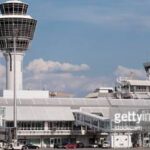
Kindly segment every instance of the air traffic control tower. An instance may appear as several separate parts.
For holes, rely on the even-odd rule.
[[[0,18],[0,49],[5,57],[6,61],[6,90],[13,90],[14,86],[14,48],[16,48],[16,70],[15,68],[16,76],[16,89],[18,90],[22,90],[23,86],[22,81],[22,65],[23,57],[25,52],[28,48],[30,42],[33,38],[34,33],[37,21],[35,20],[30,16],[25,13],[27,13],[28,5],[18,0],[8,0],[0,5],[0,9],[1,13]]]
[[[37,21],[34,19],[29,15],[27,15],[28,4],[24,3],[19,0],[8,0],[0,5],[0,12],[1,10],[0,19],[0,51],[2,51],[6,61],[6,89],[1,92],[0,90],[0,96],[6,97],[7,98],[11,98],[13,94],[14,86],[14,77],[16,78],[15,83],[15,88],[18,92],[18,96],[24,98],[28,95],[30,97],[34,97],[34,95],[38,96],[43,95],[38,91],[25,91],[23,88],[23,66],[22,68],[23,58],[25,53],[29,46],[30,41],[34,38],[33,37],[36,26]]]

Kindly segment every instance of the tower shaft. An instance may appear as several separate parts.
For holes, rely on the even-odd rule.
[[[5,58],[6,62],[6,89],[9,90],[14,90],[14,54],[13,52],[11,53],[4,53]],[[16,67],[15,71],[16,81],[16,90],[21,90],[23,89],[22,82],[22,66],[23,58],[24,54],[22,53],[16,53]]]

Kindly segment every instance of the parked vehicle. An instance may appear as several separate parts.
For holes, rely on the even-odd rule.
[[[98,144],[92,144],[88,146],[91,148],[98,148],[99,147]]]
[[[63,149],[67,149],[71,148],[69,149],[80,148],[84,148],[84,144],[80,142],[81,143],[73,144],[75,143],[70,143],[56,144],[55,143],[54,148],[62,149],[65,148]]]
[[[17,143],[11,142],[13,143],[6,143],[5,147],[3,148],[6,150],[21,150],[23,145],[18,142]]]
[[[84,148],[85,147],[83,143],[80,142],[76,144],[76,148]]]
[[[26,145],[22,146],[22,150],[31,149],[39,149],[39,146],[38,146],[31,144],[24,144]]]
[[[103,148],[110,148],[111,147],[110,142],[106,141],[104,141],[102,145]]]
[[[77,148],[77,144],[67,144],[63,146],[65,147],[63,148],[68,149],[73,149]]]
[[[66,145],[63,144],[54,144],[54,148],[62,149],[66,148],[64,146]]]

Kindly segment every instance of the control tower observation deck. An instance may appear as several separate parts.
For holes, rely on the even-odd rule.
[[[6,61],[6,90],[8,90],[12,91],[14,88],[14,68],[17,68],[15,69],[16,83],[16,88],[17,90],[21,90],[23,89],[22,78],[22,74],[23,70],[22,69],[22,65],[23,57],[25,52],[28,48],[30,42],[33,38],[34,33],[37,21],[33,19],[30,15],[27,15],[28,4],[24,3],[19,0],[8,0],[0,5],[0,12],[1,10],[0,19],[0,49],[5,57]],[[16,56],[16,67],[14,67],[14,62]],[[16,52],[15,58],[14,55],[14,48]]]

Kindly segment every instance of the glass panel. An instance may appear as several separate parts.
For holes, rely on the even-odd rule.
[[[49,138],[45,138],[44,140],[44,144],[49,145],[50,143],[50,139]]]
[[[50,144],[54,144],[54,139],[52,137],[50,140]]]
[[[36,144],[40,144],[40,139],[30,139],[30,143],[33,144],[38,145]]]

